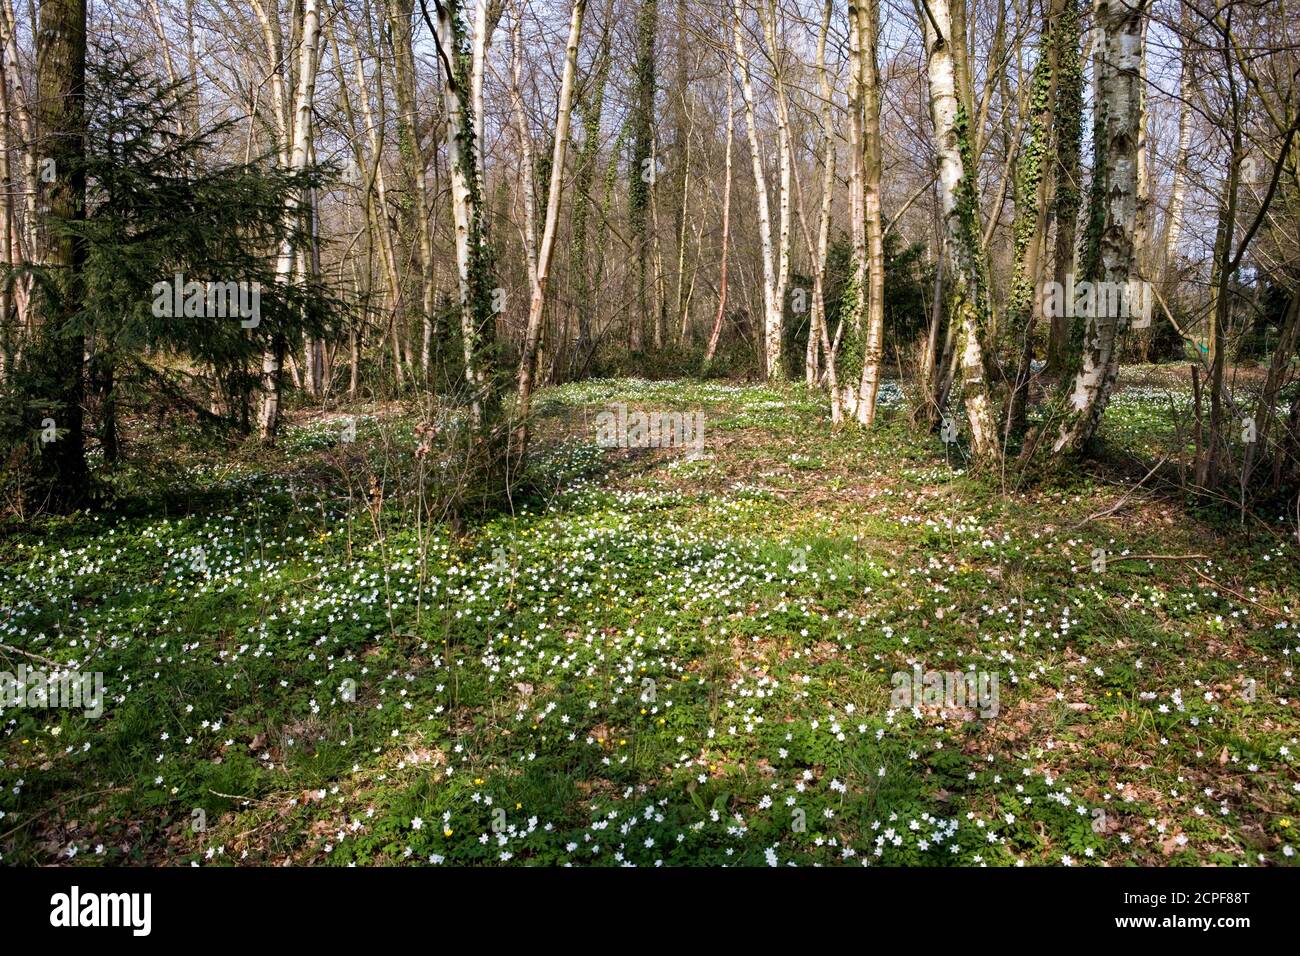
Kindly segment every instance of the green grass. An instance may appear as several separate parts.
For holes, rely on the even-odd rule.
[[[0,852],[7,863],[782,865],[1290,864],[1300,795],[1293,647],[1300,642],[1300,578],[1294,533],[1236,530],[1229,517],[1193,516],[1178,502],[1143,495],[1091,522],[1125,493],[1099,472],[1009,495],[946,458],[942,444],[913,432],[891,406],[874,433],[831,432],[822,400],[803,389],[623,380],[574,383],[539,394],[538,497],[468,530],[418,523],[393,474],[412,467],[413,419],[380,412],[358,419],[353,473],[394,484],[381,507],[341,479],[336,421],[292,429],[275,455],[248,452],[169,475],[167,505],[134,503],[112,514],[54,521],[10,537],[0,557],[0,663],[11,672],[30,654],[105,676],[105,715],[11,707],[0,716]],[[705,413],[705,456],[595,448],[592,417],[609,403]],[[892,674],[922,669],[998,676],[997,716],[962,708],[895,706]],[[1146,385],[1118,395],[1105,423],[1108,442],[1139,451],[1174,434],[1168,402]],[[1207,559],[1125,560],[1125,555],[1209,555]]]

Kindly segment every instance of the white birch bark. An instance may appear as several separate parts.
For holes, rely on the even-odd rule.
[[[956,331],[964,401],[970,432],[971,448],[978,459],[995,459],[998,454],[997,426],[989,390],[979,327],[986,311],[987,291],[983,286],[978,224],[973,219],[978,209],[977,194],[972,171],[966,171],[958,125],[960,102],[956,79],[953,43],[964,42],[964,37],[955,36],[949,0],[926,0],[926,11],[923,15],[930,103],[938,164],[945,253],[952,268],[947,269],[950,323]]]
[[[299,50],[298,79],[290,122],[291,135],[289,139],[288,168],[295,171],[305,169],[308,163],[311,141],[311,122],[317,68],[319,63],[317,52],[320,30],[319,0],[303,0],[303,17]],[[284,351],[283,344],[274,342],[279,333],[272,333],[273,342],[264,350],[261,382],[263,399],[259,415],[259,432],[262,442],[273,442],[279,419],[281,369]],[[277,282],[283,285],[291,282],[296,260],[296,249],[288,237],[282,241],[277,259],[276,272]],[[299,209],[288,209],[285,216],[291,218],[300,215]]]
[[[733,33],[735,53],[741,76],[742,97],[747,124],[757,205],[758,221],[764,277],[763,291],[764,311],[764,352],[767,379],[779,378],[781,373],[781,344],[783,303],[776,295],[780,279],[773,246],[771,216],[760,140],[758,132],[751,71],[743,40],[742,11],[740,0],[733,0]]]
[[[252,7],[261,27],[265,46],[269,82],[272,90],[272,104],[278,136],[277,150],[281,166],[287,169],[290,163],[292,132],[292,112],[283,71],[286,63],[280,27],[278,3],[273,18],[268,12],[261,0],[251,0]]]
[[[1095,109],[1101,112],[1106,188],[1105,222],[1101,237],[1102,279],[1114,288],[1127,289],[1141,278],[1135,243],[1138,212],[1138,152],[1141,109],[1141,69],[1143,21],[1146,16],[1146,0],[1097,0],[1093,11],[1097,41]],[[1077,451],[1092,437],[1101,421],[1118,372],[1118,333],[1130,323],[1122,303],[1119,308],[1096,307],[1086,319],[1080,369],[1074,376],[1068,399],[1069,408],[1052,445],[1053,453]],[[1098,302],[1115,302],[1112,296],[1097,296]]]
[[[18,53],[15,13],[11,0],[2,0],[0,6],[0,30],[3,34],[3,68],[5,72],[10,100],[10,112],[17,124],[18,133],[24,145],[22,155],[24,216],[21,230],[18,234],[21,244],[18,253],[24,261],[35,261],[39,246],[36,240],[37,221],[38,165],[35,146],[36,134],[31,112],[32,108],[23,79]],[[30,285],[24,282],[24,289]]]
[[[880,121],[881,95],[877,50],[879,39],[879,0],[856,0],[849,13],[858,20],[861,95],[862,103],[862,197],[866,240],[865,287],[865,321],[862,372],[855,415],[861,424],[869,427],[874,420],[879,389],[883,351],[884,287],[883,219],[881,196],[882,150]]]
[[[783,317],[791,267],[792,215],[791,179],[792,175],[792,152],[789,114],[781,48],[778,35],[778,12],[776,0],[769,0],[763,19],[765,36],[773,73],[772,79],[776,106],[779,180],[778,212],[777,283],[773,296]],[[778,336],[776,353],[779,367],[780,341]]]
[[[848,13],[849,73],[847,108],[849,115],[849,175],[850,219],[849,232],[853,253],[853,274],[854,292],[852,312],[843,312],[836,338],[836,356],[847,324],[853,336],[861,336],[865,325],[867,276],[867,246],[864,204],[864,148],[865,128],[862,22],[851,7]],[[833,420],[838,412],[857,419],[859,389],[850,381],[841,387],[832,408]]]

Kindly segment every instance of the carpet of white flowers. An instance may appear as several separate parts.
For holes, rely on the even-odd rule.
[[[392,443],[414,445],[414,418],[387,408],[359,418],[346,465],[365,492],[340,479],[337,419],[296,426],[274,454],[207,452],[100,514],[46,521],[7,535],[0,557],[0,666],[103,672],[104,715],[20,706],[0,711],[0,853],[5,864],[607,865],[1292,865],[1300,800],[1300,691],[1292,667],[1300,636],[1300,569],[1295,531],[1275,514],[1242,529],[1234,515],[1194,512],[1187,503],[1129,490],[1104,472],[1005,493],[905,425],[902,394],[886,388],[884,427],[870,435],[831,430],[823,403],[799,389],[621,380],[574,384],[542,393],[532,489],[501,514],[463,524],[423,520],[396,489],[415,458],[392,457]],[[615,401],[632,408],[704,412],[704,453],[597,448],[591,418]],[[895,706],[891,675],[915,669],[997,675],[997,715],[944,705]],[[1106,425],[1112,436],[1171,427],[1167,396],[1141,387],[1117,398]]]

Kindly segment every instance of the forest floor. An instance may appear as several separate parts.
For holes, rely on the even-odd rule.
[[[540,393],[536,495],[510,513],[459,530],[418,524],[398,494],[378,494],[415,468],[413,421],[392,408],[361,410],[355,443],[340,447],[338,418],[300,419],[275,451],[184,451],[170,432],[141,427],[127,437],[150,446],[150,467],[117,477],[122,497],[113,512],[39,521],[0,546],[0,669],[59,665],[104,673],[104,714],[8,706],[0,717],[0,850],[4,863],[798,865],[958,865],[1293,864],[1300,807],[1300,696],[1291,655],[1300,640],[1296,529],[1278,514],[1245,518],[1134,487],[1183,416],[1169,399],[1188,387],[1176,370],[1130,369],[1106,418],[1107,460],[1022,490],[966,474],[938,441],[906,426],[899,392],[889,387],[879,430],[831,432],[823,400],[803,390],[694,382],[590,381]],[[594,415],[618,401],[634,409],[703,412],[704,452],[604,450],[594,443]],[[900,679],[971,670],[984,697],[899,701]]]

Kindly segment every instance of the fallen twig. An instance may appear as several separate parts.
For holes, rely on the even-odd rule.
[[[1205,581],[1222,590],[1279,618],[1287,618],[1291,615],[1272,608],[1247,597],[1239,592],[1220,583],[1193,566],[1192,570]]]
[[[0,643],[0,650],[16,653],[41,662],[55,668],[60,668],[64,666],[57,662],[43,656],[4,644]]]

